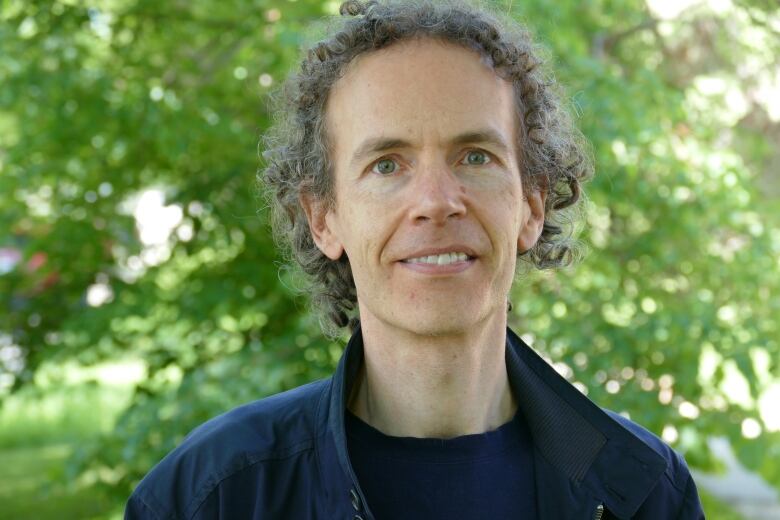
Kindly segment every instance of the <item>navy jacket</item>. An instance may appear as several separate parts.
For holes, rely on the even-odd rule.
[[[350,340],[334,376],[237,408],[198,427],[145,477],[128,500],[125,519],[308,519],[371,520],[373,516],[349,462],[344,423],[345,406],[350,387],[363,360],[362,337],[359,326]],[[649,431],[618,415],[599,408],[564,379],[517,336],[507,328],[506,357],[509,380],[533,436],[538,513],[541,519],[699,519],[704,517],[695,486],[684,459]]]

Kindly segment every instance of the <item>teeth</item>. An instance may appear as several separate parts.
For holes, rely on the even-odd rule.
[[[454,253],[447,253],[439,255],[433,255],[422,257],[408,259],[406,262],[411,263],[420,263],[429,264],[446,265],[460,261],[464,261],[468,260],[468,256],[464,253]]]

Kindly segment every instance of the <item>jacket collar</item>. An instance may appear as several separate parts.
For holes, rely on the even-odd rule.
[[[507,365],[510,382],[533,435],[536,452],[535,469],[537,480],[537,495],[542,497],[540,483],[559,482],[562,494],[583,499],[589,496],[596,506],[600,502],[617,518],[630,518],[636,513],[666,469],[666,459],[607,414],[568,382],[507,327]],[[540,500],[540,511],[560,511],[566,501],[552,495],[547,496],[546,502]],[[569,515],[539,515],[543,518],[563,518]],[[570,504],[573,511],[576,504]]]
[[[506,328],[506,359],[509,382],[531,431],[534,444],[538,510],[540,518],[572,518],[575,511],[593,511],[598,504],[603,504],[617,518],[629,518],[635,514],[665,470],[666,462],[662,456],[613,419],[570,384],[511,330]],[[351,337],[319,407],[320,422],[329,435],[321,436],[325,442],[320,457],[324,480],[336,496],[357,495],[352,499],[366,519],[372,517],[349,460],[344,419],[348,396],[363,360],[363,342],[359,324]],[[333,474],[334,465],[340,469],[339,475]],[[338,465],[327,462],[338,460]],[[344,490],[343,484],[352,486]]]

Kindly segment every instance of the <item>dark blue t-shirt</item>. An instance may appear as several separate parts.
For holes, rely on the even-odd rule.
[[[511,421],[490,432],[447,439],[440,439],[387,436],[346,410],[346,429],[350,459],[369,507],[378,520],[413,519],[448,519],[523,518],[532,519],[536,517],[532,443],[522,412],[518,411]]]

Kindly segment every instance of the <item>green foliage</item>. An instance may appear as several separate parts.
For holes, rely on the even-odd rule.
[[[0,332],[0,392],[29,385],[40,366],[74,360],[87,365],[131,356],[144,360],[147,373],[111,434],[74,455],[79,471],[94,472],[121,496],[193,427],[234,406],[330,374],[342,348],[325,340],[293,289],[296,277],[282,271],[254,185],[258,138],[269,122],[264,95],[292,68],[307,23],[334,8],[312,0],[160,2],[134,0],[9,2],[0,10],[0,248],[20,250],[22,261],[0,272]],[[744,462],[780,484],[779,433],[763,429],[756,439],[743,438],[744,424],[763,424],[757,399],[780,378],[778,337],[780,224],[776,208],[780,190],[768,174],[779,159],[772,141],[780,132],[767,103],[745,94],[764,80],[760,73],[776,68],[778,15],[760,2],[738,3],[727,13],[699,7],[665,20],[636,1],[620,0],[538,2],[511,2],[511,12],[530,26],[550,48],[559,77],[568,87],[582,128],[592,142],[598,171],[588,190],[590,203],[584,237],[592,252],[578,267],[551,275],[529,275],[516,282],[512,325],[603,406],[626,412],[656,433],[665,432],[696,466],[712,466],[704,441],[708,435],[728,435]],[[134,204],[158,208],[158,221],[136,224]]]
[[[543,40],[552,44],[561,78],[571,89],[582,129],[593,143],[598,172],[589,188],[590,208],[583,238],[592,248],[583,264],[554,276],[531,276],[515,285],[515,324],[535,337],[534,347],[548,355],[599,404],[627,413],[654,432],[664,432],[695,466],[714,468],[704,440],[714,434],[729,436],[750,468],[759,469],[769,482],[780,483],[777,430],[750,441],[743,438],[743,424],[762,424],[755,401],[778,381],[780,352],[778,339],[780,224],[777,195],[759,189],[778,154],[769,144],[780,128],[766,113],[774,108],[745,95],[743,86],[760,82],[762,69],[777,70],[778,31],[757,29],[757,20],[777,19],[777,13],[744,6],[720,13],[700,6],[667,21],[631,2],[572,3],[566,8],[540,2],[514,6],[521,18],[532,23]],[[756,121],[761,121],[765,136],[757,138]],[[741,72],[736,65],[747,61],[753,64]]]

